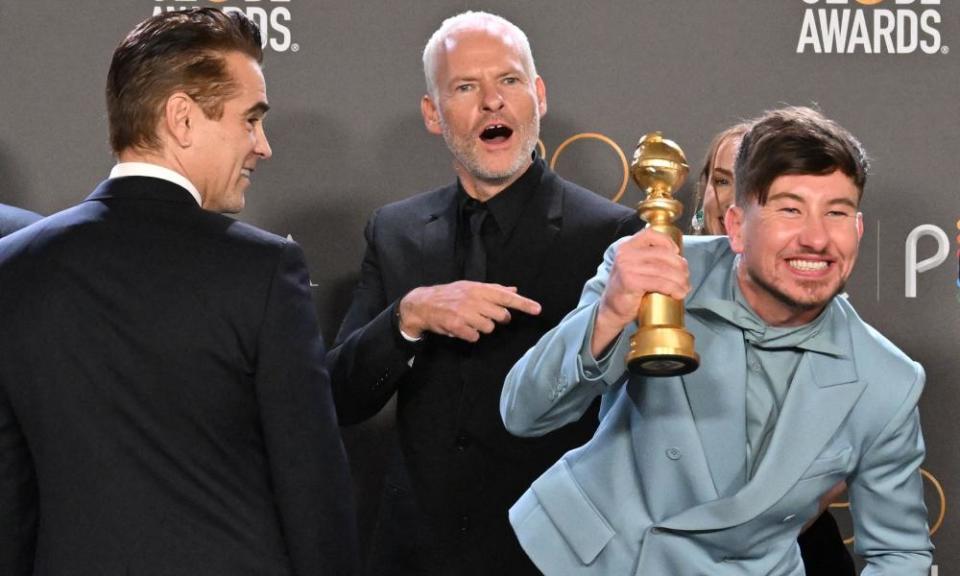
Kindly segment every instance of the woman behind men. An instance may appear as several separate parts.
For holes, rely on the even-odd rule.
[[[734,167],[738,150],[743,136],[750,128],[750,122],[743,122],[727,128],[714,137],[709,147],[699,176],[694,204],[697,208],[691,222],[691,234],[725,235],[724,215],[735,200],[735,190]],[[806,573],[812,576],[854,576],[855,570],[852,558],[843,542],[836,522],[828,511],[824,511],[798,538]]]
[[[734,202],[734,167],[737,151],[743,136],[749,129],[750,123],[744,122],[730,127],[717,134],[713,139],[708,149],[698,181],[695,204],[697,208],[693,215],[691,226],[692,234],[725,235],[726,231],[723,220],[727,210]]]

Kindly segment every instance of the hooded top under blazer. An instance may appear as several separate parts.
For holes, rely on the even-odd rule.
[[[825,312],[838,355],[804,351],[765,455],[752,479],[726,495],[722,490],[742,468],[745,451],[745,348],[741,329],[695,311],[699,300],[730,297],[736,258],[725,237],[685,238],[684,254],[689,263],[691,290],[686,299],[688,330],[694,334],[701,361],[699,370],[676,378],[629,377],[624,360],[635,325],[627,328],[594,371],[590,369],[589,336],[617,246],[611,246],[597,275],[585,285],[580,305],[521,359],[506,378],[500,410],[509,431],[534,437],[577,417],[598,395],[602,395],[600,428],[587,445],[568,453],[536,481],[510,511],[510,520],[524,549],[546,576],[629,574],[682,574],[686,576],[801,576],[804,572],[796,540],[802,526],[817,515],[819,498],[840,481],[847,481],[858,552],[867,562],[867,575],[919,576],[928,574],[932,555],[919,468],[925,454],[916,405],[925,381],[922,368],[859,318],[846,298],[834,297]]]

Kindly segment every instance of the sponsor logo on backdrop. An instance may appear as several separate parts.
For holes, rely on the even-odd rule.
[[[949,54],[949,47],[943,43],[941,32],[942,17],[939,8],[942,0],[802,0],[806,5],[796,50],[798,54],[808,53],[817,54]]]
[[[293,41],[290,24],[293,19],[291,11],[292,0],[155,0],[152,14],[156,15],[165,11],[183,10],[192,7],[208,6],[220,8],[226,12],[242,12],[260,27],[263,49],[281,53],[288,52],[297,52],[300,48],[299,44]]]
[[[946,232],[938,226],[931,224],[921,224],[913,229],[907,236],[905,244],[905,298],[917,298],[917,288],[918,276],[940,266],[946,262],[950,254],[950,241]],[[920,246],[923,238],[932,239],[936,247],[935,251],[931,254],[929,248],[929,241],[924,243],[925,248]],[[958,268],[957,287],[960,288],[960,269]],[[957,253],[958,267],[960,266],[960,247]],[[958,246],[960,246],[960,234],[956,238]],[[960,219],[956,225],[960,231]],[[960,290],[956,296],[960,302]]]

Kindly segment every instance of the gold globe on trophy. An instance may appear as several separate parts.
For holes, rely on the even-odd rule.
[[[699,365],[699,357],[694,348],[694,336],[684,328],[684,309],[683,302],[659,293],[648,293],[643,298],[637,314],[638,331],[630,338],[630,349],[626,358],[629,371],[634,374],[659,377],[682,375],[696,370]],[[631,165],[631,175],[636,184],[646,193],[646,198],[637,205],[637,212],[650,228],[670,236],[682,251],[682,232],[673,224],[682,213],[682,203],[673,198],[673,194],[681,187],[689,171],[683,151],[675,142],[664,138],[659,131],[644,135],[639,141]]]

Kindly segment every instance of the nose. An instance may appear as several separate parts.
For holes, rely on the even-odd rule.
[[[272,150],[270,146],[263,127],[263,122],[257,123],[256,142],[253,152],[262,159],[269,159],[272,155]]]
[[[496,112],[503,108],[504,104],[504,100],[499,90],[498,86],[494,83],[485,83],[482,87],[482,104],[485,111],[491,111]]]
[[[829,237],[824,216],[813,214],[809,214],[805,219],[804,224],[800,232],[799,241],[801,245],[814,251],[819,252],[825,249],[829,242]]]

